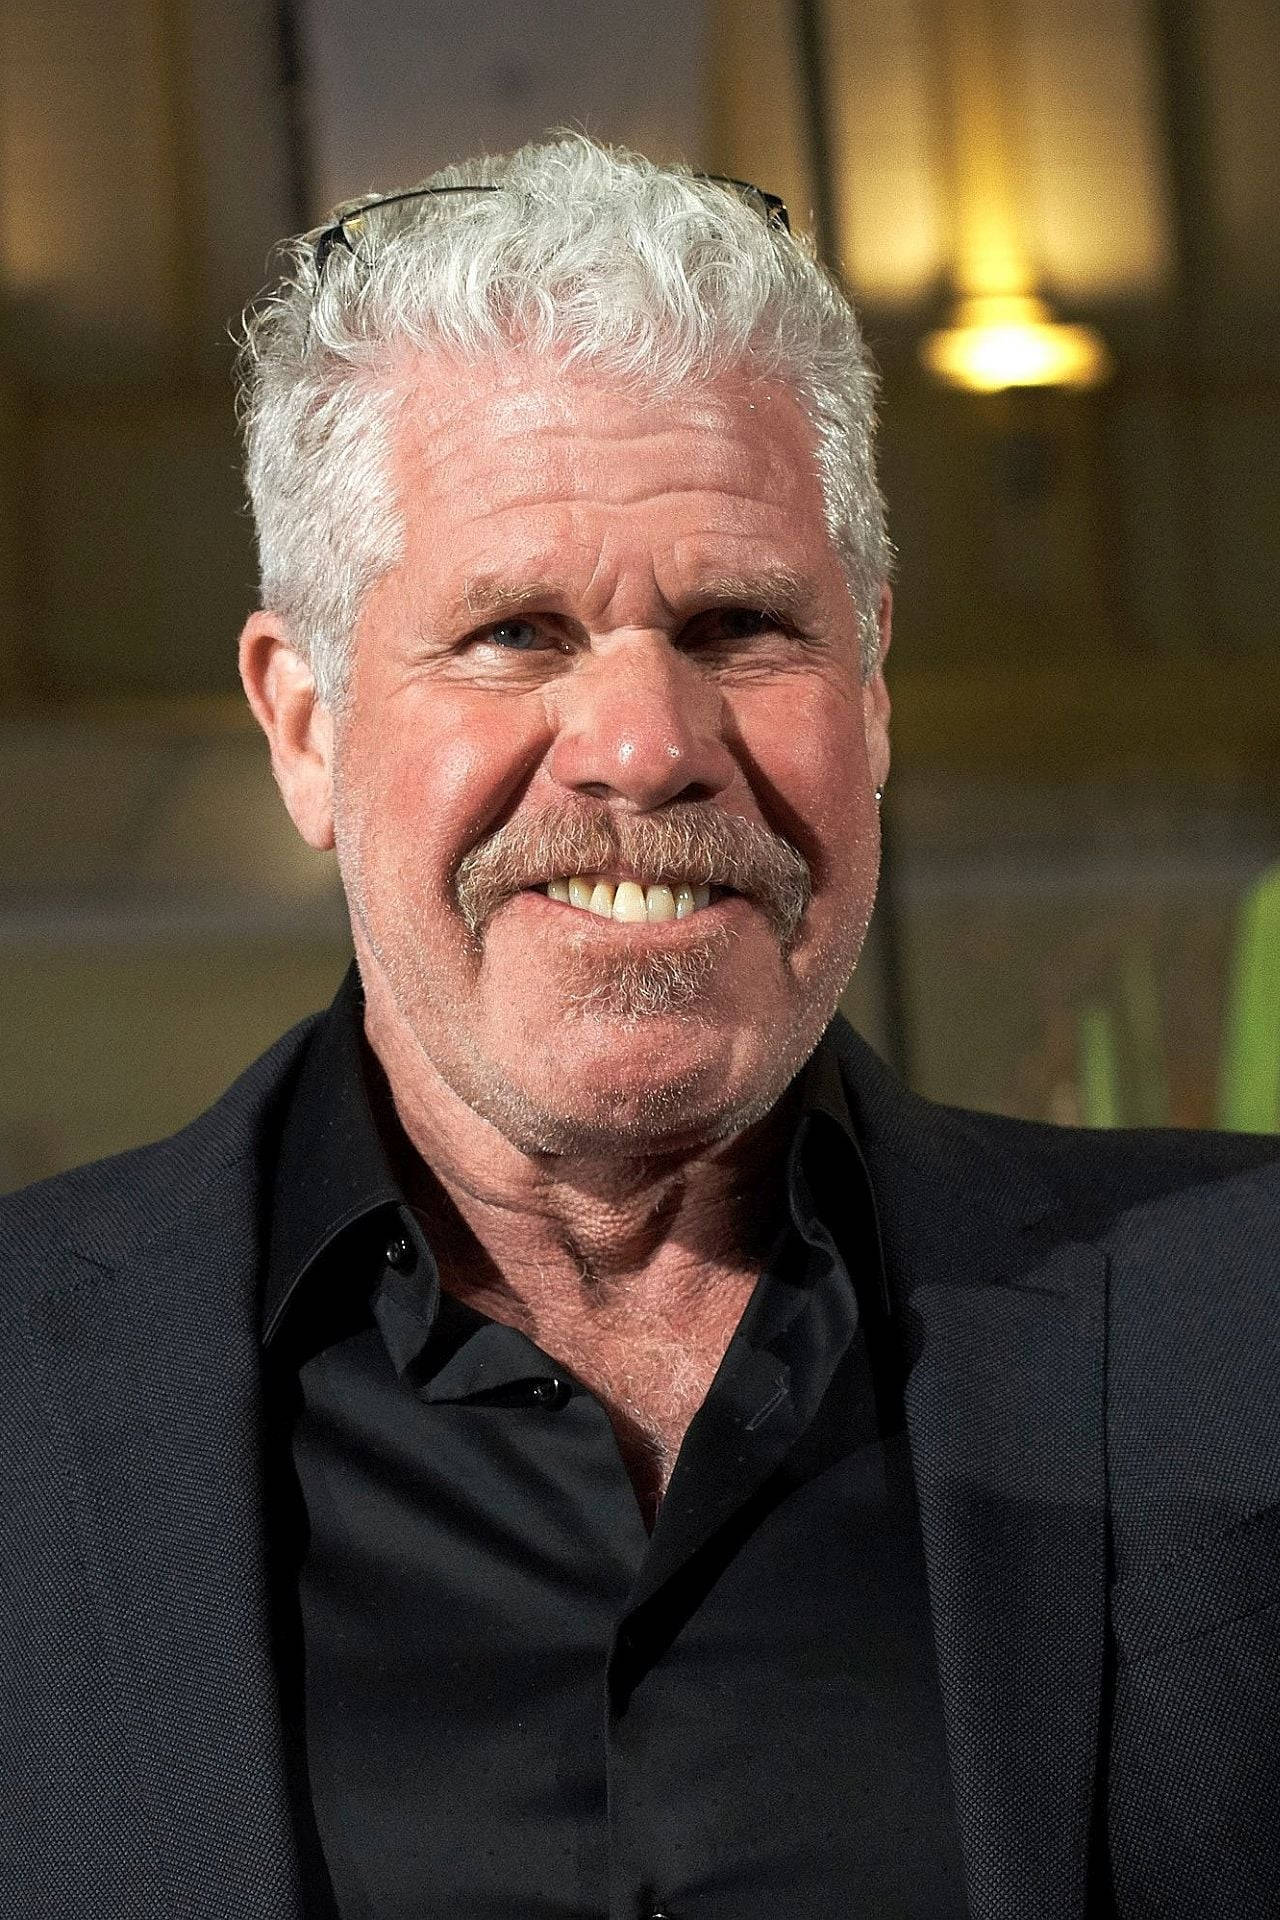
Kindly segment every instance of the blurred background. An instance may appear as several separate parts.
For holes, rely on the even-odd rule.
[[[1063,1121],[1280,1126],[1280,396],[1275,345],[1280,314],[1280,12],[1270,0],[497,0],[483,7],[405,0],[0,0],[0,1187],[163,1132],[190,1117],[288,1023],[331,997],[349,950],[334,869],[295,839],[236,685],[233,651],[256,577],[232,420],[230,327],[267,278],[270,243],[353,193],[411,183],[444,162],[565,124],[780,191],[858,299],[883,375],[883,472],[899,559],[885,897],[846,1005],[859,1026],[923,1092],[951,1101]]]

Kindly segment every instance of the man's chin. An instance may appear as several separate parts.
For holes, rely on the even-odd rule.
[[[598,1011],[583,1017],[578,1047],[574,1042],[574,1025],[566,1026],[566,1050],[558,1062],[539,1062],[526,1054],[519,1075],[497,1075],[472,1091],[472,1101],[507,1139],[527,1152],[582,1158],[604,1158],[673,1152],[725,1138],[769,1111],[779,1094],[768,1064],[734,1057],[744,1049],[703,1025],[689,1030],[689,1022],[670,1015],[630,1021],[625,1031]]]
[[[779,1077],[792,1012],[780,954],[771,931],[754,914],[742,932],[713,924],[706,937],[669,947],[647,944],[633,952],[607,951],[599,941],[555,953],[544,968],[541,949],[525,947],[522,968],[517,970],[508,927],[492,929],[478,999],[490,1010],[477,1031],[473,1064],[489,1061],[485,1105],[506,1136],[535,1151],[603,1155],[681,1147],[725,1137],[768,1111],[785,1084]],[[494,993],[515,974],[519,996]]]
[[[559,939],[534,940],[515,914],[497,916],[485,934],[475,1001],[487,1009],[485,1024],[521,1016],[518,1046],[552,1044],[561,1058],[589,1057],[600,1084],[618,1074],[627,1086],[637,1061],[644,1076],[686,1063],[691,1072],[710,1055],[719,1069],[745,1045],[752,1048],[755,1028],[765,1033],[793,1013],[794,988],[772,927],[742,900],[704,911],[678,928],[656,927],[652,937],[614,931],[572,909],[558,908],[573,935],[575,921],[587,921],[585,936],[567,938],[562,925],[553,928]]]

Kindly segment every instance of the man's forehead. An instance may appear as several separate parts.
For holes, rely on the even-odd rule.
[[[442,409],[435,405],[440,363],[426,362],[423,407],[410,405],[395,461],[399,500],[441,600],[474,619],[501,617],[540,601],[549,606],[573,601],[588,577],[597,593],[612,576],[636,583],[646,574],[673,605],[701,592],[709,600],[746,602],[801,621],[813,596],[808,581],[831,570],[830,536],[809,424],[792,396],[755,381],[704,382],[665,396],[621,392],[586,371],[477,366],[466,381],[455,366]]]
[[[723,422],[726,413],[769,411],[776,407],[798,407],[799,403],[786,383],[748,366],[728,367],[714,373],[666,378],[659,372],[639,380],[633,372],[619,372],[585,358],[569,362],[532,353],[515,344],[471,357],[442,348],[409,348],[393,357],[388,372],[397,392],[424,426],[441,425],[480,398],[517,431],[538,423],[576,425],[583,396],[658,415],[673,409],[689,422],[714,427]]]
[[[438,474],[470,474],[484,486],[541,473],[572,489],[576,477],[625,498],[633,484],[643,490],[656,466],[685,467],[691,484],[803,487],[814,475],[814,430],[797,398],[780,383],[734,372],[664,388],[622,381],[589,366],[538,366],[517,353],[511,362],[485,359],[472,363],[433,355],[416,355],[399,368],[400,403],[396,409],[396,462],[403,485]]]

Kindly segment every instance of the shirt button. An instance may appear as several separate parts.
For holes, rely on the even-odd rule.
[[[415,1251],[412,1243],[406,1235],[401,1233],[393,1235],[388,1241],[384,1251],[385,1263],[394,1270],[403,1273],[410,1271],[415,1263]]]
[[[567,1383],[556,1377],[535,1381],[530,1390],[530,1398],[535,1405],[554,1410],[563,1406],[571,1395]]]

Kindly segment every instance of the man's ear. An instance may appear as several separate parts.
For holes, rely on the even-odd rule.
[[[890,760],[889,728],[891,703],[883,669],[891,640],[892,618],[892,592],[887,584],[882,588],[878,612],[879,643],[876,669],[864,682],[863,697],[868,763],[873,783],[878,788],[883,788],[888,779]]]
[[[333,809],[333,756],[334,734],[332,717],[319,698],[312,670],[290,639],[285,623],[272,612],[258,611],[247,620],[239,642],[239,672],[251,708],[269,741],[274,775],[292,820],[306,843],[323,851],[334,846]]]

